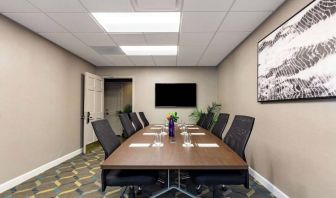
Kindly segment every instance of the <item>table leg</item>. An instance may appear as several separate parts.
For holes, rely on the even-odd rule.
[[[151,196],[151,198],[155,198],[165,193],[171,191],[169,190],[173,190],[173,189],[178,191],[186,195],[187,195],[192,198],[197,198],[197,196],[195,196],[181,188],[180,179],[180,169],[178,169],[178,186],[170,186],[170,178],[169,169],[168,171],[167,188],[160,191]]]

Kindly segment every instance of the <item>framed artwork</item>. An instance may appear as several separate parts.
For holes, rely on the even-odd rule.
[[[258,43],[258,83],[257,98],[258,102],[292,100],[299,99],[310,99],[336,97],[336,0],[315,0],[308,5],[276,29],[260,41]]]

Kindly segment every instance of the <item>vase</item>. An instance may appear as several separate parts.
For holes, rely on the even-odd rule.
[[[169,127],[168,125],[169,129],[169,137],[174,137],[174,122],[172,118],[170,118],[169,121]]]

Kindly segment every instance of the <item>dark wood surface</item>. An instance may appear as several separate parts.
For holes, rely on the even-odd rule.
[[[102,169],[247,169],[248,167],[244,161],[221,140],[205,129],[201,128],[188,131],[192,133],[206,133],[206,135],[191,136],[191,140],[195,147],[186,148],[182,146],[183,142],[183,137],[179,128],[180,127],[175,127],[175,141],[173,144],[168,135],[163,136],[162,138],[164,145],[163,147],[151,147],[141,148],[129,147],[130,144],[135,143],[154,143],[154,135],[143,135],[143,133],[151,133],[161,131],[158,129],[150,129],[155,126],[151,125],[139,131],[125,141],[105,160],[101,166]],[[196,143],[217,143],[220,147],[210,148],[198,147]]]

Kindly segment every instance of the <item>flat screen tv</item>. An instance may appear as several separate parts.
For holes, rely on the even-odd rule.
[[[166,84],[158,83],[156,84],[155,85],[155,106],[158,107],[196,107],[197,103],[197,94],[196,83],[186,83],[170,84]]]

